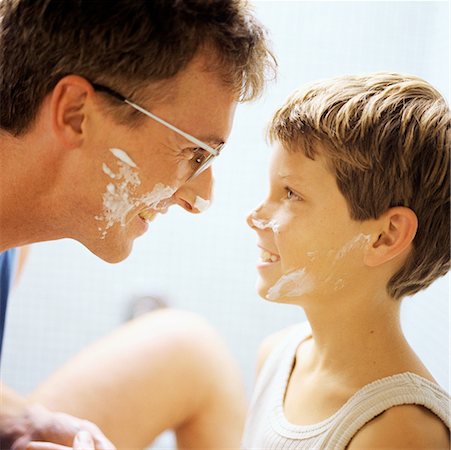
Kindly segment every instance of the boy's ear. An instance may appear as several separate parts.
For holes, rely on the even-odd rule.
[[[410,209],[406,207],[395,207],[390,209],[379,218],[376,222],[379,226],[379,234],[368,249],[364,256],[364,263],[370,267],[375,267],[393,259],[405,252],[409,247],[415,237],[418,226],[418,220],[416,214]]]
[[[52,92],[50,105],[51,121],[53,131],[60,141],[66,148],[75,148],[81,145],[84,137],[83,132],[83,127],[86,116],[86,100],[88,96],[93,94],[93,87],[87,80],[79,76],[73,75],[68,75],[59,80]]]

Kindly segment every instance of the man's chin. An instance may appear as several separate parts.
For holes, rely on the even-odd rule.
[[[132,250],[133,246],[133,240],[125,241],[127,242],[121,241],[119,243],[117,239],[107,239],[101,240],[95,243],[88,243],[81,242],[88,250],[98,257],[104,261],[108,263],[115,264],[124,261],[130,254]]]

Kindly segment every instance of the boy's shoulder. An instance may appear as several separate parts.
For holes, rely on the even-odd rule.
[[[299,324],[295,324],[273,333],[265,338],[260,345],[257,357],[257,365],[256,372],[258,376],[264,364],[268,357],[275,348],[282,342],[297,328],[299,328]]]
[[[449,430],[440,418],[426,408],[418,405],[409,404],[392,407],[369,422],[358,431],[348,446],[346,450],[359,450],[379,448],[402,448],[429,449],[433,448],[442,449],[448,449],[450,444],[450,439]]]

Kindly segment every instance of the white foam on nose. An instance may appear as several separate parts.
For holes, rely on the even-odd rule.
[[[208,209],[210,205],[210,201],[208,200],[206,200],[199,196],[196,196],[196,199],[194,204],[194,208],[196,208],[199,212],[203,212]]]
[[[274,220],[268,221],[252,218],[251,220],[254,226],[259,229],[263,230],[267,229],[271,229],[275,232],[279,232],[279,226],[278,222]]]

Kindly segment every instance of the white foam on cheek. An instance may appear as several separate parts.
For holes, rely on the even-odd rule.
[[[96,220],[102,220],[106,222],[102,237],[105,237],[106,231],[118,222],[125,227],[125,221],[128,213],[135,205],[136,200],[133,197],[132,192],[141,182],[137,172],[132,171],[130,166],[118,161],[119,168],[119,172],[113,176],[109,175],[114,181],[107,184],[106,191],[103,195],[103,204],[104,210],[102,216],[96,216]]]
[[[155,209],[162,209],[161,202],[171,197],[177,189],[169,186],[165,186],[165,185],[161,183],[157,183],[153,188],[152,192],[148,193],[137,199],[138,202],[143,204],[150,208]]]
[[[110,178],[115,179],[116,177],[116,176],[113,171],[109,168],[109,166],[104,163],[103,162],[102,168],[103,172],[109,176]]]
[[[196,196],[196,199],[194,204],[194,208],[195,208],[200,212],[202,212],[208,209],[210,205],[210,201],[208,200],[206,200],[198,196]]]
[[[270,288],[266,296],[267,300],[276,300],[283,297],[296,297],[304,294],[310,291],[313,287],[313,282],[310,276],[306,272],[305,268],[299,269],[284,275],[277,281],[275,285]]]
[[[371,235],[366,235],[362,233],[360,233],[360,234],[356,236],[350,241],[343,246],[337,253],[335,257],[336,260],[342,258],[347,254],[353,249],[358,247],[362,248],[367,244],[371,242]]]
[[[118,148],[110,148],[110,150],[113,154],[113,155],[124,163],[134,168],[138,168],[136,164],[129,156],[125,151]]]
[[[137,171],[132,171],[138,167],[125,151],[117,148],[110,148],[111,153],[118,159],[117,165],[119,169],[116,174],[106,163],[102,163],[102,169],[104,173],[110,177],[113,181],[107,184],[105,193],[103,195],[103,214],[94,218],[98,220],[106,222],[101,238],[104,239],[108,229],[118,222],[123,226],[125,226],[127,214],[131,211],[136,204],[136,199],[133,198],[133,191],[141,182]],[[98,231],[102,231],[100,227]]]
[[[104,239],[108,229],[112,227],[115,223],[119,223],[125,227],[127,216],[131,210],[141,204],[149,208],[157,210],[163,208],[160,203],[173,195],[176,189],[158,182],[150,193],[139,196],[134,195],[137,186],[141,184],[141,180],[137,171],[138,167],[125,151],[117,148],[109,149],[118,160],[117,163],[119,170],[116,174],[105,162],[102,166],[102,171],[113,180],[107,184],[105,193],[103,195],[103,215],[94,217],[96,220],[105,221],[105,225],[104,229],[98,227],[99,231],[103,231],[101,238]]]
[[[251,220],[255,227],[262,230],[267,229],[272,229],[276,234],[279,230],[280,225],[274,220],[268,221],[261,220],[252,218]]]

